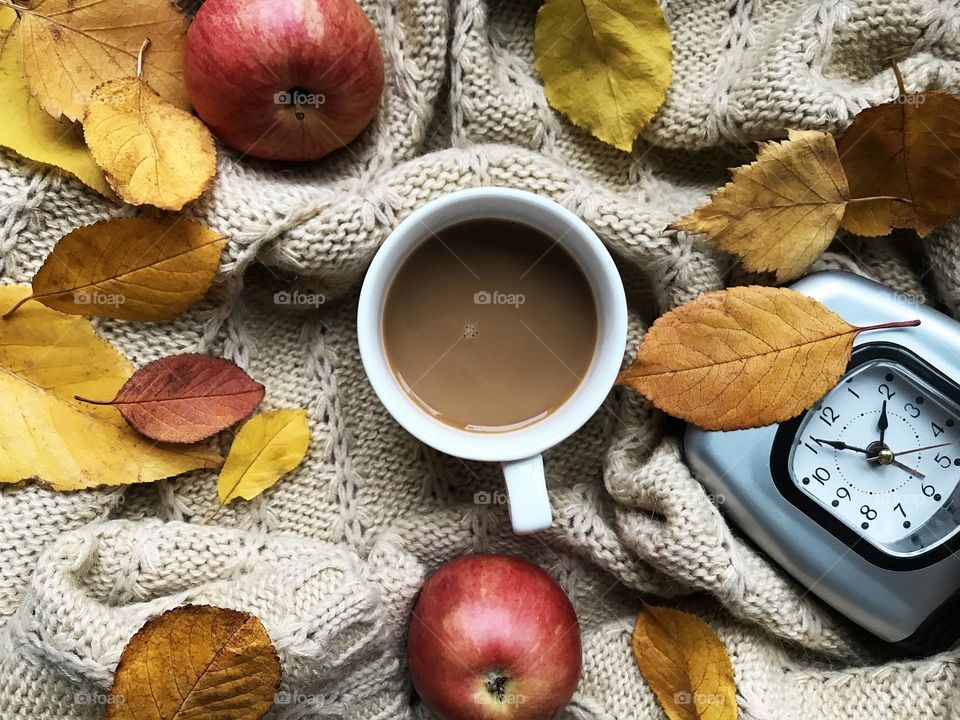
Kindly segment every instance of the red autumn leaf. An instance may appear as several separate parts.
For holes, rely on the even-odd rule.
[[[263,399],[264,387],[231,361],[199,354],[181,354],[160,359],[147,365],[135,373],[124,385],[112,401],[76,399],[94,404],[115,406],[131,426],[147,437],[166,442],[192,443],[205,439],[248,417]]]

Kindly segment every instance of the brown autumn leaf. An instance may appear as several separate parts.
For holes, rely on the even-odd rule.
[[[216,151],[212,135],[201,121],[189,113],[166,101],[141,79],[130,77],[110,81],[96,88],[83,118],[84,137],[94,159],[105,174],[108,182],[120,198],[133,205],[147,204],[163,209],[178,211],[201,195],[210,185],[216,172]]]
[[[864,110],[858,114],[840,139],[839,151],[853,198],[882,197],[849,204],[842,220],[843,227],[851,232],[865,236],[887,235],[895,228],[914,228],[922,237],[960,215],[960,99],[942,92],[906,93],[899,70],[895,68],[900,92],[897,100]]]
[[[671,227],[705,235],[725,251],[739,255],[747,269],[760,272],[774,271],[778,283],[799,277],[822,254],[834,237],[849,198],[849,191],[833,136],[825,132],[789,130],[789,140],[762,144],[755,162],[734,170],[732,180],[711,195],[711,202],[674,223]]]
[[[896,322],[861,327],[853,326],[815,300],[792,289],[748,286],[708,293],[669,312],[657,319],[644,337],[635,361],[619,375],[617,382],[637,390],[663,411],[707,430],[734,430],[762,426],[788,420],[811,406],[836,384],[848,364],[855,335],[867,330],[919,325],[919,320]]]
[[[63,314],[39,304],[32,304],[8,319],[0,320],[0,402],[6,410],[0,433],[0,484],[35,480],[56,491],[71,491],[100,486],[116,486],[168,478],[199,468],[217,468],[223,459],[203,448],[167,446],[143,439],[111,411],[96,407],[84,407],[74,399],[74,394],[114,394],[132,373],[129,364],[115,349],[97,336],[88,320]],[[0,286],[0,312],[30,293],[24,286]]]
[[[100,0],[84,2],[73,0],[34,0],[16,6],[20,15],[23,51],[23,69],[32,93],[47,112],[58,119],[63,115],[72,120],[80,120],[95,88],[106,82],[134,74],[143,41],[149,37],[152,47],[150,61],[144,72],[146,81],[167,100],[182,108],[190,107],[183,79],[183,57],[188,20],[169,0]]]
[[[135,373],[123,386],[112,400],[106,401],[76,397],[83,402],[116,407],[131,426],[147,437],[164,442],[194,443],[205,439],[248,417],[263,399],[264,387],[231,361],[200,354],[182,354],[162,358],[147,365]]]
[[[28,300],[35,300],[64,313],[147,321],[169,320],[181,314],[202,297],[212,284],[227,239],[197,223],[177,217],[154,218],[116,218],[81,227],[64,236],[56,245],[34,277],[32,283],[33,293],[16,304],[4,317],[8,317]]]
[[[281,678],[279,657],[261,620],[245,612],[209,606],[187,605],[166,612],[148,621],[130,640],[121,654],[106,709],[105,720],[258,720],[272,707]]]
[[[696,616],[681,611],[648,605],[644,607],[637,620],[632,637],[632,648],[639,670],[659,700],[669,720],[736,720],[738,713],[734,675],[730,658],[724,646],[713,630]]]

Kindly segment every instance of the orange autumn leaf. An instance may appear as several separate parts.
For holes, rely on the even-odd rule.
[[[116,218],[77,228],[59,240],[32,280],[33,293],[6,312],[7,317],[29,300],[35,300],[64,313],[109,317],[128,320],[155,321],[174,319],[203,297],[213,282],[227,239],[197,223],[178,217],[158,218]]]
[[[645,606],[637,619],[631,641],[634,656],[639,670],[659,700],[669,720],[736,720],[738,713],[734,675],[730,658],[722,642],[708,625],[694,615],[665,607]]]
[[[248,613],[216,607],[187,605],[166,612],[150,620],[131,638],[120,657],[106,710],[105,720],[259,720],[272,706],[281,678],[281,669],[277,653],[261,621]]]
[[[763,426],[790,419],[814,404],[835,385],[846,368],[856,335],[867,330],[918,325],[919,320],[860,327],[851,325],[817,301],[792,289],[749,286],[708,293],[657,318],[643,339],[634,362],[619,375],[617,382],[637,390],[663,411],[707,430],[732,430]]]
[[[183,56],[188,25],[187,18],[170,1],[142,0],[100,0],[84,2],[73,0],[33,0],[28,3],[18,3],[23,51],[23,70],[31,92],[42,107],[57,120],[62,115],[71,120],[80,120],[96,88],[101,84],[132,75],[144,40],[149,37],[153,50],[144,74],[147,82],[169,101],[182,108],[189,108],[189,101],[183,79]]]

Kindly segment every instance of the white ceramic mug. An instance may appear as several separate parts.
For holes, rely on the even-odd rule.
[[[490,187],[458,191],[436,200],[413,212],[391,233],[373,259],[362,286],[358,314],[359,347],[363,365],[373,387],[386,409],[407,431],[426,444],[445,453],[467,459],[500,462],[505,476],[510,514],[514,532],[524,535],[548,528],[553,521],[546,487],[542,453],[574,433],[598,410],[611,389],[622,362],[626,339],[627,313],[623,285],[610,254],[590,228],[574,214],[554,202],[531,193],[511,189]],[[598,312],[598,334],[594,357],[581,383],[563,405],[538,422],[510,431],[491,433],[469,431],[448,425],[430,415],[405,393],[390,366],[384,345],[382,326],[386,296],[399,267],[421,243],[451,225],[477,219],[500,219],[522,223],[540,230],[566,250],[582,270],[592,289]]]

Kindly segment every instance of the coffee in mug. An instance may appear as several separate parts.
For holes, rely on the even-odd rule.
[[[542,231],[519,222],[497,219],[476,219],[458,223],[437,231],[415,248],[399,267],[387,293],[382,322],[383,341],[390,368],[407,395],[433,417],[456,428],[475,432],[492,433],[512,431],[541,421],[562,406],[582,382],[595,355],[598,336],[597,304],[586,276],[564,247]]]

